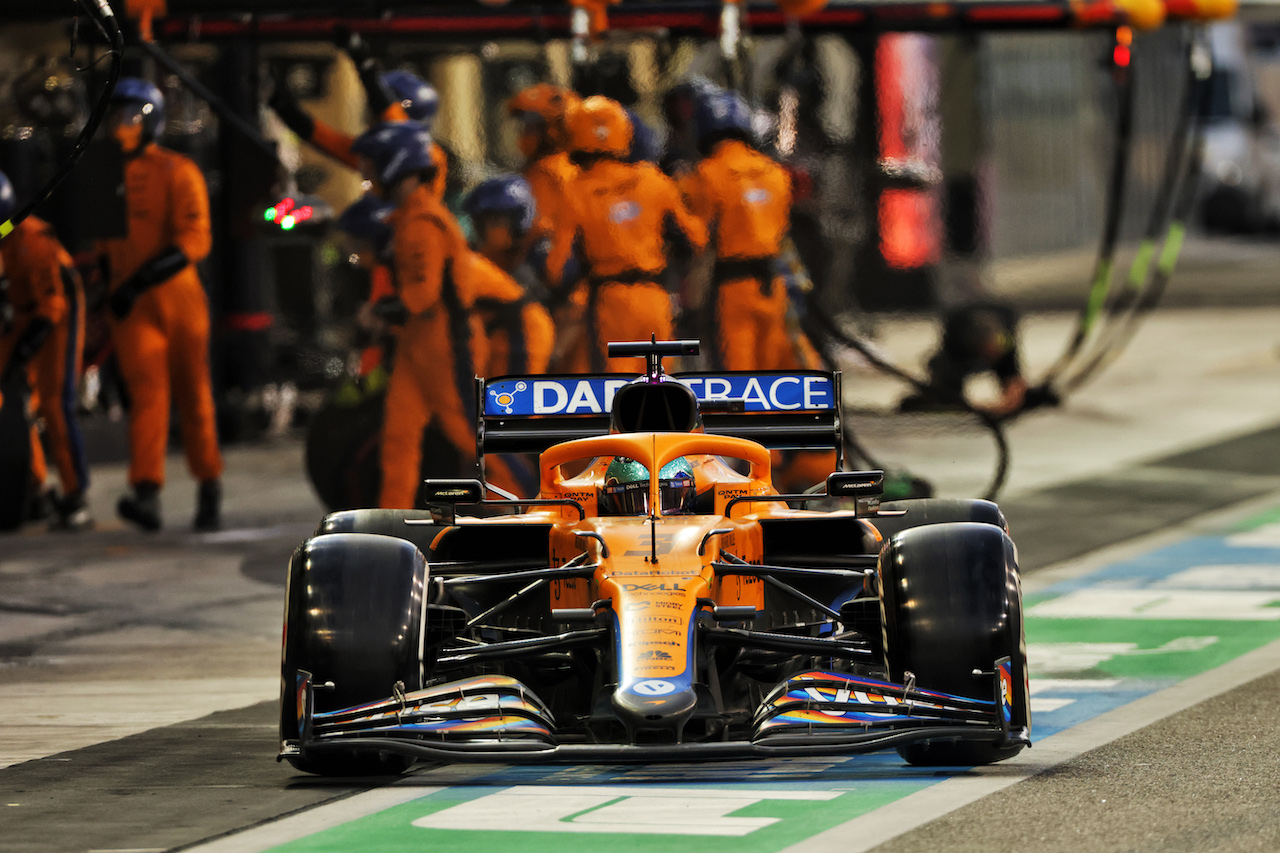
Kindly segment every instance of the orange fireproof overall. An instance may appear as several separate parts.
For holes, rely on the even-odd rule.
[[[559,221],[563,218],[568,202],[569,187],[580,172],[565,152],[555,152],[531,161],[525,168],[524,175],[534,199],[539,220],[538,227],[543,233],[553,234]]]
[[[454,270],[460,289],[482,322],[486,338],[487,356],[483,364],[482,375],[487,378],[513,374],[522,375],[546,373],[555,339],[555,329],[550,315],[542,305],[529,297],[524,288],[510,275],[484,255],[471,250]],[[485,477],[487,481],[515,494],[530,496],[538,493],[537,458],[504,454],[485,457]]]
[[[548,260],[548,272],[554,282],[559,280],[576,243],[581,249],[589,283],[587,319],[588,335],[575,360],[576,369],[603,369],[608,342],[672,337],[673,320],[669,296],[660,281],[667,265],[666,230],[673,225],[696,251],[706,244],[705,226],[687,210],[673,181],[650,163],[631,164],[603,158],[584,170],[572,185],[572,195],[563,221],[557,224]],[[612,369],[627,369],[627,360],[614,360]]]
[[[466,464],[475,460],[475,425],[473,415],[473,379],[476,366],[482,364],[486,355],[482,325],[458,283],[457,269],[470,251],[456,221],[429,187],[422,186],[389,218],[394,230],[394,265],[398,295],[411,315],[399,333],[387,394],[382,445],[382,481],[380,505],[385,508],[413,508],[420,481],[423,432],[434,420]]]
[[[550,237],[555,234],[569,204],[569,188],[580,172],[565,152],[559,151],[530,160],[523,173],[536,203],[537,218],[534,228],[539,237]],[[561,294],[563,298],[552,304],[554,352],[558,370],[563,356],[576,352],[585,340],[585,324],[586,286],[583,282],[573,281],[562,284]]]
[[[706,222],[714,234],[716,262],[712,294],[715,319],[713,326],[715,353],[721,367],[730,370],[779,369],[791,344],[786,326],[788,293],[774,272],[774,262],[790,224],[791,192],[788,175],[777,162],[738,140],[729,139],[718,143],[709,157],[703,159],[685,185],[691,210]]]
[[[130,430],[131,461],[129,479],[131,485],[147,482],[163,485],[171,396],[176,400],[186,461],[193,476],[200,481],[219,479],[224,465],[218,446],[209,365],[210,318],[207,298],[195,267],[211,250],[209,204],[204,178],[196,164],[188,158],[150,143],[125,163],[125,189],[128,214],[127,237],[107,240],[99,244],[110,266],[110,284],[113,290],[133,275],[143,264],[170,247],[177,247],[190,263],[168,280],[142,293],[125,319],[111,321],[121,370],[131,399]]]
[[[457,271],[458,278],[483,321],[487,342],[488,356],[482,367],[482,375],[487,378],[513,374],[539,374],[547,372],[556,333],[550,315],[543,306],[530,298],[524,288],[510,275],[483,254],[472,251],[466,261],[466,267]]]
[[[787,327],[788,294],[773,265],[789,230],[792,195],[788,174],[778,163],[741,141],[732,139],[719,142],[684,186],[692,210],[713,228],[716,259],[712,293],[715,316],[711,338],[722,369],[749,371],[800,368],[800,359],[811,355],[812,347],[803,335],[794,343]],[[836,456],[830,451],[781,454],[774,451],[775,483],[784,490],[801,491],[822,481],[835,468]],[[819,367],[816,361],[803,366]]]
[[[14,333],[0,339],[0,370],[7,362],[13,345],[30,320],[41,316],[53,324],[53,330],[36,353],[28,369],[34,401],[45,424],[47,442],[57,468],[64,496],[80,493],[88,486],[89,476],[84,444],[76,415],[77,389],[84,339],[84,297],[79,277],[69,256],[47,224],[33,216],[24,220],[2,245],[4,265],[11,279],[11,298],[17,317]],[[47,475],[42,445],[33,436],[32,453],[33,472],[37,483],[43,483]]]

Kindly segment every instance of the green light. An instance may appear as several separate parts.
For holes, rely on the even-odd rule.
[[[296,222],[293,216],[285,216],[281,222],[281,226],[282,230],[291,230],[295,226]]]
[[[264,214],[264,221],[270,222],[274,221],[276,216],[276,209],[273,207],[267,209]]]

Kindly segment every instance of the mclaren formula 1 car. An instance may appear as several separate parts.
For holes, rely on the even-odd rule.
[[[645,376],[506,377],[477,384],[480,479],[426,481],[420,510],[356,510],[330,514],[295,553],[289,571],[283,653],[280,756],[301,770],[320,774],[399,773],[416,759],[513,762],[618,762],[841,754],[894,748],[913,765],[973,765],[1008,759],[1030,743],[1028,690],[1017,554],[998,506],[986,501],[925,499],[878,504],[882,473],[837,471],[810,494],[780,494],[771,486],[771,463],[780,452],[840,452],[841,434],[839,373],[664,374],[662,357],[696,352],[697,342],[611,344],[612,354],[647,358]],[[493,498],[482,474],[485,454],[538,452],[538,496]]]

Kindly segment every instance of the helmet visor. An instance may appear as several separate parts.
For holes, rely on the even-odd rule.
[[[649,511],[649,484],[646,480],[625,483],[615,482],[605,485],[602,490],[600,501],[601,512],[608,515],[647,515]]]
[[[109,128],[141,126],[147,116],[153,112],[154,108],[152,104],[135,101],[124,101],[113,103],[106,115],[104,122]]]
[[[669,479],[663,479],[659,481],[659,498],[663,514],[687,514],[692,512],[696,494],[696,485],[694,479],[685,476]]]

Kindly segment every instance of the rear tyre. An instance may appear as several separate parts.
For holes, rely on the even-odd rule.
[[[1013,727],[1031,727],[1026,694],[1026,663],[1020,583],[1013,543],[999,527],[978,521],[927,525],[897,533],[883,550],[879,564],[886,664],[891,679],[902,681],[908,671],[914,674],[919,687],[977,699],[992,699],[995,695],[993,667],[998,658],[1010,657],[1013,665]],[[930,766],[987,764],[1015,756],[1023,746],[1002,746],[999,742],[940,741],[899,746],[897,752],[910,764]]]
[[[313,691],[316,711],[329,711],[392,697],[395,683],[402,682],[406,692],[422,688],[423,674],[419,651],[422,638],[427,565],[413,543],[391,537],[362,534],[335,534],[308,539],[295,553],[290,564],[282,661],[280,740],[299,739],[297,672],[312,672],[314,684],[334,683],[334,689]],[[326,775],[377,775],[402,773],[414,759],[393,753],[354,751],[288,758],[297,770]]]
[[[904,512],[902,515],[868,516],[867,520],[875,526],[887,544],[895,533],[927,525],[955,522],[976,522],[994,525],[1008,533],[1008,524],[996,503],[987,500],[930,498],[887,502],[880,505],[879,510],[886,512]]]
[[[348,384],[329,398],[315,416],[306,433],[305,452],[305,467],[313,487],[325,506],[332,510],[376,505],[381,482],[380,449],[385,394],[380,393],[362,397],[357,389]]]

